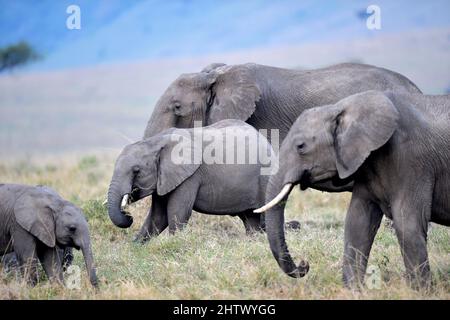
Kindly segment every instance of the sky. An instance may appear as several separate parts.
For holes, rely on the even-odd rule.
[[[198,0],[151,0],[147,1],[107,0],[0,0],[0,47],[23,40],[32,44],[45,58],[29,67],[25,71],[54,70],[153,59],[191,57],[258,48],[274,48],[282,46],[373,38],[405,31],[450,27],[450,0],[413,1],[409,0],[384,1],[346,0],[337,1],[289,0],[230,0],[226,1]],[[366,29],[367,7],[371,4],[376,4],[381,8],[382,30],[370,30]],[[66,28],[67,7],[72,4],[79,5],[81,14],[81,30],[70,30]]]

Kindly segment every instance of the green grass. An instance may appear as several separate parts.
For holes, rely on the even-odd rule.
[[[310,262],[310,271],[304,279],[292,279],[282,273],[271,254],[265,234],[247,236],[239,218],[210,216],[194,213],[187,227],[172,237],[166,232],[144,245],[139,245],[132,242],[133,237],[141,225],[150,205],[150,198],[134,204],[131,208],[135,223],[128,231],[113,226],[102,203],[106,194],[114,163],[114,155],[91,155],[83,157],[71,155],[35,161],[31,159],[12,162],[5,160],[0,162],[0,181],[6,183],[46,184],[58,191],[61,195],[79,205],[84,211],[89,221],[96,263],[101,284],[99,291],[92,290],[87,280],[81,253],[77,251],[74,263],[83,269],[83,282],[81,290],[72,290],[48,283],[44,276],[36,287],[31,288],[12,275],[2,272],[0,278],[0,298],[9,299],[239,299],[450,299],[450,230],[434,224],[429,234],[429,255],[435,284],[429,292],[418,292],[409,288],[403,279],[404,267],[396,237],[388,224],[383,223],[376,238],[369,263],[379,268],[382,280],[379,289],[353,291],[343,288],[341,276],[343,241],[343,222],[350,194],[330,194],[311,191],[301,192],[296,188],[289,199],[287,206],[287,219],[301,220],[302,230],[288,232],[287,236],[290,252],[298,262],[302,257]]]

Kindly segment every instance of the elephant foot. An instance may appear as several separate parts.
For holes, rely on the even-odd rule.
[[[285,229],[288,230],[299,230],[301,227],[301,223],[299,221],[293,220],[292,221],[286,222],[285,225]]]

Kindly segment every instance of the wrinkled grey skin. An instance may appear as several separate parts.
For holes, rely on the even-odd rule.
[[[53,281],[63,282],[63,258],[62,253],[63,249],[72,247],[82,250],[84,257],[89,278],[92,285],[97,286],[97,279],[95,270],[87,221],[80,209],[62,198],[54,191],[48,187],[13,184],[0,184],[0,254],[4,255],[12,251],[16,254],[19,264],[30,284],[34,285],[37,280],[36,276],[37,262],[40,261],[49,279]]]
[[[194,121],[201,121],[204,126],[226,119],[237,119],[245,121],[257,129],[268,129],[269,142],[273,143],[270,138],[270,129],[278,129],[281,144],[290,128],[302,111],[317,106],[335,103],[350,95],[368,90],[391,90],[413,92],[421,92],[408,78],[397,73],[373,66],[353,63],[340,64],[325,68],[313,70],[290,70],[255,64],[227,65],[216,63],[208,66],[199,73],[183,74],[170,85],[158,101],[145,130],[144,138],[148,138],[171,127],[186,128],[194,127]],[[327,182],[312,186],[316,189],[328,191],[351,191],[351,183],[343,186],[336,186]]]
[[[171,129],[148,139],[134,143],[125,147],[116,162],[108,194],[108,209],[110,218],[115,225],[124,228],[129,227],[133,221],[131,216],[121,210],[121,203],[123,196],[127,194],[131,194],[131,203],[152,194],[152,207],[136,240],[143,241],[162,232],[168,225],[170,234],[183,227],[188,221],[193,209],[201,213],[220,215],[238,215],[244,223],[247,232],[252,232],[261,228],[261,215],[253,213],[254,209],[264,204],[265,191],[269,175],[260,175],[260,169],[269,164],[208,164],[204,162],[195,164],[176,164],[172,161],[171,154],[177,142],[171,141],[173,137],[180,136],[193,137],[194,129]],[[249,140],[249,144],[257,144],[256,139],[260,139],[259,149],[266,150],[267,154],[273,153],[271,146],[263,136],[256,132],[254,128],[241,121],[232,119],[221,121],[203,129],[205,133],[216,129],[221,135],[225,135],[225,129],[234,129],[237,136],[244,137],[250,132],[256,134]],[[227,144],[223,149],[224,156],[231,151]],[[204,143],[201,147],[200,154],[209,143]]]
[[[271,201],[287,183],[298,184],[304,190],[316,182],[328,180],[337,182],[352,179],[354,184],[351,202],[345,222],[345,244],[343,266],[343,279],[345,284],[352,287],[363,283],[369,253],[383,215],[393,220],[408,276],[414,287],[428,286],[430,282],[430,270],[427,255],[427,230],[429,221],[450,226],[450,96],[431,96],[416,94],[369,91],[348,97],[333,105],[319,107],[304,111],[294,124],[280,149],[280,168],[276,175],[271,176],[267,190],[266,201]],[[281,268],[287,273],[295,276],[296,267],[288,251],[283,232],[284,201],[266,212],[266,227],[271,249]]]

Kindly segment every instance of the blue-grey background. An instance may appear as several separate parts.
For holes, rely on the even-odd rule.
[[[195,72],[211,62],[239,63],[252,62],[292,68],[315,68],[340,62],[355,61],[385,67],[406,75],[427,94],[439,94],[450,92],[450,0],[412,1],[372,1],[252,0],[242,1],[170,0],[129,1],[123,0],[0,0],[0,47],[23,40],[29,42],[45,58],[24,68],[0,75],[0,156],[115,148],[140,138],[156,100],[171,81],[181,72]],[[81,9],[81,30],[67,30],[66,25],[66,7],[76,3]],[[366,8],[373,3],[381,8],[381,30],[367,30],[366,25]]]

